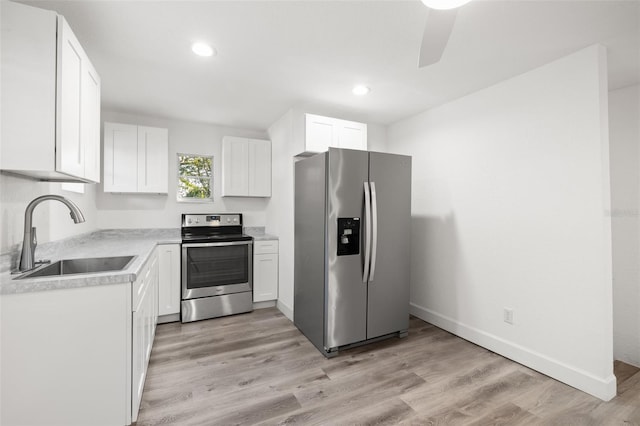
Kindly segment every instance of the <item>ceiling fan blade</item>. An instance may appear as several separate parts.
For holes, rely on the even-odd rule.
[[[425,26],[420,52],[418,67],[421,68],[435,63],[439,61],[445,49],[454,25],[457,9],[443,10],[429,9]]]

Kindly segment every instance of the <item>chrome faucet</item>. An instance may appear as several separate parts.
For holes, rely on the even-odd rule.
[[[37,245],[36,228],[32,227],[33,213],[36,206],[42,202],[48,200],[56,200],[61,202],[69,208],[71,217],[76,224],[86,221],[79,207],[71,201],[59,195],[43,195],[32,200],[27,206],[25,212],[24,236],[23,241],[21,258],[19,267],[19,271],[24,272],[34,268],[35,267],[34,256],[35,250]]]

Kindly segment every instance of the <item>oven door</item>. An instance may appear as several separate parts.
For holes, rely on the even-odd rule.
[[[182,244],[182,300],[252,291],[252,260],[253,256],[252,249],[253,241],[236,241],[234,242],[212,243],[194,243]]]

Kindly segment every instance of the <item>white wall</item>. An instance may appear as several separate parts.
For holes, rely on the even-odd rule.
[[[272,159],[273,181],[272,196],[267,207],[266,232],[279,236],[279,270],[278,307],[289,319],[293,321],[293,281],[294,237],[294,190],[293,173],[295,149],[293,142],[293,122],[294,112],[290,110],[268,129],[269,135],[272,142]]]
[[[294,156],[303,151],[304,141],[304,112],[357,121],[359,117],[352,115],[347,111],[343,111],[330,107],[315,105],[305,105],[291,109],[269,128],[268,133],[272,143],[273,173],[273,187],[272,196],[267,207],[266,218],[266,231],[279,237],[279,282],[278,307],[289,319],[293,321],[294,281],[294,164],[296,160]],[[372,123],[367,123],[368,143],[369,150],[386,152],[386,127]]]
[[[613,314],[614,358],[640,367],[640,187],[640,86],[637,85],[609,92],[611,188],[611,203],[613,255]]]
[[[39,244],[80,234],[97,229],[97,216],[95,204],[95,191],[96,185],[85,185],[85,194],[80,194],[61,190],[61,184],[57,183],[40,182],[15,176],[0,174],[0,253],[6,253],[16,245],[22,243],[24,224],[24,214],[27,204],[36,197],[47,194],[55,194],[65,196],[78,205],[85,217],[86,221],[80,224],[75,224],[70,217],[68,208],[57,201],[45,201],[34,209],[33,224],[37,229],[37,236]]]
[[[612,321],[610,217],[603,212],[609,208],[609,189],[606,66],[605,52],[594,46],[488,88],[390,126],[388,136],[393,148],[413,156],[412,261],[411,302],[414,314],[434,324],[607,401],[615,395],[616,383],[612,368]],[[514,325],[503,322],[503,308],[514,309]]]
[[[267,198],[221,197],[221,149],[223,135],[268,139],[266,132],[151,117],[111,111],[102,111],[102,121],[169,128],[169,195],[146,194],[120,194],[104,193],[101,184],[96,199],[98,222],[100,228],[178,228],[180,224],[180,214],[185,213],[212,212],[218,213],[231,212],[243,213],[246,226],[265,226]],[[210,203],[192,203],[178,202],[176,198],[177,180],[177,153],[214,155],[214,201]]]

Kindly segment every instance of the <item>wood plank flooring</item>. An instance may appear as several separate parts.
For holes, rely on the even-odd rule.
[[[618,381],[618,397],[606,403],[464,340],[416,318],[411,318],[409,336],[403,339],[395,338],[341,352],[337,358],[325,359],[289,321],[274,307],[247,314],[186,324],[172,323],[158,326],[137,425],[275,425],[280,424],[323,425],[450,425],[640,425],[640,369],[616,361],[615,370]]]

